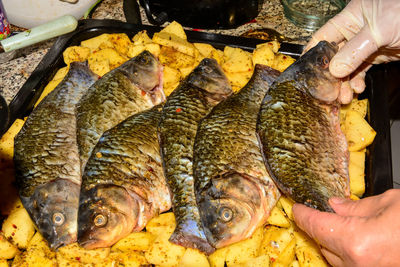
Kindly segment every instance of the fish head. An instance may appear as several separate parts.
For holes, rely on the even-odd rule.
[[[261,197],[258,186],[244,175],[237,173],[228,173],[211,180],[208,186],[199,194],[198,201],[199,210],[205,233],[210,244],[216,248],[224,247],[228,245],[239,241],[250,236],[259,224],[256,218],[257,208],[261,203]]]
[[[109,247],[130,233],[137,222],[139,207],[137,201],[130,196],[125,188],[114,185],[106,184],[104,185],[98,185],[86,191],[82,190],[81,193],[78,214],[78,241],[81,246],[87,249],[92,249],[102,247]]]
[[[163,70],[162,66],[153,54],[146,50],[141,53],[135,57],[129,60],[119,67],[119,69],[125,72],[133,84],[139,88],[145,93],[151,94],[155,104],[161,103],[165,100],[165,96],[163,90],[163,84],[162,80],[163,74]]]
[[[217,103],[226,98],[233,92],[228,79],[219,65],[215,59],[205,58],[199,64],[192,72],[188,77],[187,82],[192,85],[203,90],[206,93],[207,99],[211,102]]]
[[[294,78],[302,85],[300,87],[305,89],[312,97],[326,103],[331,103],[337,100],[340,90],[342,79],[337,78],[332,75],[329,70],[329,65],[331,60],[339,48],[335,45],[326,41],[321,41],[314,47],[308,51],[297,61],[293,65],[292,69],[289,73],[293,71],[298,78]]]
[[[21,196],[21,199],[24,205],[30,214],[39,231],[48,242],[51,249],[56,250],[60,247],[70,244],[76,241],[77,237],[77,209],[79,201],[79,195],[80,187],[79,185],[64,179],[58,179],[37,187],[32,196],[27,198]]]

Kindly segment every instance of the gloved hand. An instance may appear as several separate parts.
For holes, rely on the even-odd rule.
[[[365,88],[365,83],[364,79],[367,70],[374,64],[398,60],[400,59],[400,0],[352,0],[341,12],[331,19],[313,35],[311,40],[306,47],[305,51],[316,45],[319,41],[324,40],[334,42],[339,45],[339,51],[330,62],[330,72],[335,76],[341,78],[349,76],[349,80],[343,83],[340,94],[339,99],[342,103],[349,103],[353,95],[353,91],[360,94]]]
[[[336,266],[398,266],[400,261],[400,189],[392,189],[380,195],[365,198],[360,200],[354,201],[348,199],[336,198],[329,199],[330,204],[336,213],[321,212],[301,204],[295,204],[293,207],[294,218],[297,225],[319,243],[321,247],[321,251],[331,265]]]

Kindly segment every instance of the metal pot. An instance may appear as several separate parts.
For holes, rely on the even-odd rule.
[[[186,0],[171,0],[167,1],[163,0],[140,0],[140,4],[144,9],[149,22],[156,25],[161,25],[167,21],[171,21],[175,20],[184,26],[195,28],[210,29],[226,29],[235,28],[254,19],[259,13],[262,7],[264,0],[198,0],[194,1]]]

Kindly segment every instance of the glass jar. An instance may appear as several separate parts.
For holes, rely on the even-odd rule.
[[[302,28],[308,31],[314,31],[322,26],[331,18],[341,11],[346,5],[346,0],[281,0],[286,18],[292,22],[297,26]]]

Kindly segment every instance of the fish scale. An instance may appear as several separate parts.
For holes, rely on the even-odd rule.
[[[346,139],[340,129],[339,120],[339,104],[337,100],[341,81],[333,77],[329,72],[329,61],[336,52],[336,48],[328,42],[320,42],[316,47],[310,50],[286,70],[275,82],[266,95],[260,110],[257,129],[266,165],[274,180],[282,191],[295,201],[325,211],[333,211],[328,202],[329,198],[334,196],[343,197],[349,197],[348,156]]]
[[[265,168],[255,132],[258,112],[261,102],[271,83],[280,73],[266,66],[256,65],[253,75],[247,85],[238,92],[216,106],[199,124],[194,147],[194,170],[196,198],[207,237],[210,243],[218,248],[234,243],[249,237],[257,227],[265,222],[271,210],[275,205],[280,195],[278,190]],[[223,216],[231,214],[231,219],[224,221]],[[250,212],[249,207],[253,207]]]
[[[169,97],[163,109],[160,124],[158,129],[165,176],[172,195],[172,202],[177,225],[172,235],[169,240],[174,243],[187,247],[195,248],[207,254],[213,253],[214,249],[208,243],[203,231],[194,193],[193,170],[192,166],[194,137],[195,138],[198,122],[210,111],[212,107],[232,93],[228,80],[215,60],[211,59],[204,59],[182,83],[178,87]]]
[[[35,223],[39,231],[53,249],[76,241],[77,227],[76,223],[81,179],[79,153],[76,138],[76,104],[92,84],[97,80],[98,76],[91,72],[86,63],[72,62],[66,76],[55,89],[46,96],[32,112],[15,139],[14,152],[14,161],[16,173],[16,179],[22,203]],[[55,224],[54,215],[63,219],[63,223],[59,225]]]
[[[157,134],[157,128],[161,114],[162,104],[134,115],[104,133],[95,147],[92,154],[87,163],[82,180],[78,220],[78,242],[86,248],[108,247],[133,231],[141,231],[149,220],[160,213],[171,208],[171,198],[163,173]],[[97,226],[93,219],[100,215],[107,221],[106,225]]]

